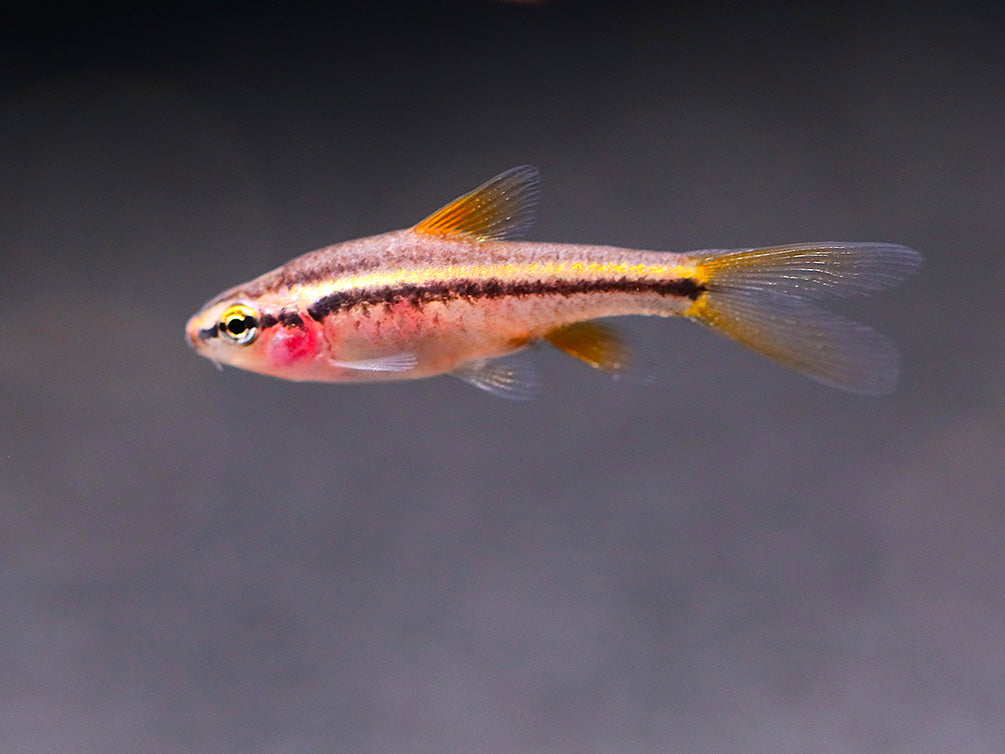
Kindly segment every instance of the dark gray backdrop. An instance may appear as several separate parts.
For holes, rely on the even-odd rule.
[[[0,738],[4,752],[997,752],[1005,749],[1001,712],[1005,696],[1005,368],[1002,241],[1005,236],[1005,81],[1000,22],[974,5],[943,12],[906,5],[781,7],[584,4],[569,1],[530,6],[501,3],[364,3],[322,12],[213,4],[7,4],[0,27],[0,292]],[[829,239],[899,241],[923,250],[928,265],[909,285],[841,309],[880,328],[901,346],[906,367],[898,393],[876,401],[825,389],[679,320],[631,323],[656,379],[614,382],[555,353],[537,353],[547,389],[533,404],[503,403],[451,379],[372,387],[291,384],[213,367],[190,352],[181,338],[185,318],[214,293],[319,245],[405,226],[503,169],[526,161],[541,166],[546,194],[532,238],[679,250]]]

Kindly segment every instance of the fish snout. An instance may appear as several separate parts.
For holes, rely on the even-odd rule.
[[[198,315],[193,317],[187,322],[185,330],[185,339],[189,346],[195,350],[199,350],[207,339],[216,335],[216,328],[206,328],[202,327],[203,323]]]

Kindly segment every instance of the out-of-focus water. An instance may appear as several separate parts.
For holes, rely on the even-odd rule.
[[[554,2],[533,6],[464,3],[424,9],[394,4],[345,12],[57,6],[8,12],[0,104],[0,291],[0,615],[0,739],[6,752],[376,752],[1001,751],[1005,746],[1005,601],[1005,348],[1002,285],[1005,280],[1005,71],[999,23],[971,7],[939,15],[887,7],[826,17],[773,9],[661,10]],[[615,382],[555,353],[538,352],[546,391],[532,404],[503,403],[449,378],[383,386],[297,385],[212,367],[184,345],[183,321],[212,295],[318,245],[406,226],[503,169],[526,161],[542,168],[546,194],[531,238],[677,250],[817,240],[884,240],[909,244],[926,254],[926,268],[904,287],[841,309],[889,334],[905,356],[901,390],[879,401],[850,396],[807,381],[682,321],[633,321],[656,380]]]

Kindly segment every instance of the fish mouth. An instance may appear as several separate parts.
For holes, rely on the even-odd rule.
[[[186,341],[191,348],[198,351],[204,342],[218,336],[218,329],[217,324],[207,328],[200,328],[195,316],[186,325],[185,337]]]

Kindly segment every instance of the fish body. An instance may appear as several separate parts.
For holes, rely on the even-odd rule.
[[[765,249],[711,250],[681,254],[587,245],[512,241],[529,226],[538,195],[538,171],[526,165],[509,171],[457,199],[412,228],[354,240],[309,252],[270,272],[217,296],[187,323],[187,340],[201,353],[214,361],[286,379],[332,382],[387,381],[452,374],[503,397],[525,397],[533,379],[498,359],[545,340],[594,367],[616,372],[627,369],[631,357],[614,330],[597,320],[628,315],[684,316],[710,326],[821,381],[858,392],[879,393],[892,389],[897,369],[896,351],[876,332],[816,308],[810,299],[870,293],[905,278],[920,262],[918,253],[897,244],[803,244]]]

